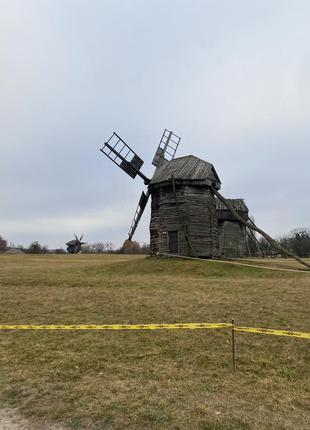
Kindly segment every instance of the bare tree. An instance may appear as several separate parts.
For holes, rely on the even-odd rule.
[[[289,238],[290,247],[294,253],[300,257],[309,257],[310,255],[310,230],[307,228],[297,228],[290,233]]]
[[[0,252],[5,252],[7,249],[7,241],[0,236]]]
[[[112,242],[96,242],[96,243],[88,244],[84,245],[82,249],[82,253],[108,253],[113,252],[114,247]]]
[[[92,249],[92,252],[97,253],[102,253],[106,252],[106,244],[102,242],[99,242],[95,243],[91,245]]]
[[[48,248],[46,245],[42,246],[38,241],[33,241],[25,251],[26,253],[33,254],[43,254],[48,252]]]

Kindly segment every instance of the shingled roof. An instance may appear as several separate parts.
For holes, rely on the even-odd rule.
[[[227,199],[232,205],[235,210],[237,211],[244,212],[248,212],[248,208],[245,203],[244,200],[245,199]],[[224,203],[220,200],[217,197],[216,200],[216,210],[219,211],[223,211],[228,210],[228,209]]]
[[[214,186],[216,189],[220,189],[221,182],[217,174],[213,165],[192,155],[189,155],[171,160],[160,167],[156,169],[155,173],[151,181],[150,186],[167,182],[171,182],[172,174],[176,182],[186,181],[187,182],[192,182],[196,184]]]

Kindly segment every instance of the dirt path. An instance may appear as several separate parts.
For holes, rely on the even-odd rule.
[[[28,420],[24,418],[14,409],[9,408],[0,409],[0,430],[65,430],[65,428],[61,426],[57,425],[50,425],[46,424],[42,425],[35,425]]]

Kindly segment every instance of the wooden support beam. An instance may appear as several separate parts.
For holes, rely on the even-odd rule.
[[[256,231],[262,236],[275,248],[281,252],[294,259],[300,263],[310,269],[310,265],[305,261],[289,251],[277,242],[270,236],[258,227],[253,223],[252,224],[242,218],[235,210],[230,202],[224,197],[214,188],[212,187],[214,194],[224,203],[227,208],[235,218],[250,229]]]

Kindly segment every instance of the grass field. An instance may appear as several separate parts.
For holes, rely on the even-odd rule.
[[[231,363],[231,336],[229,330],[181,330],[177,331],[97,332],[0,332],[0,406],[16,408],[34,423],[59,422],[69,429],[210,429],[216,430],[271,429],[306,429],[310,427],[309,341],[273,336],[237,333],[238,370],[233,374]],[[95,256],[90,255],[28,256],[2,255],[0,259],[0,323],[11,324],[30,323],[34,324],[206,322],[230,322],[232,318],[240,325],[309,331],[310,273],[272,271],[205,261],[162,259],[117,255]],[[290,261],[264,260],[261,264],[282,267],[300,268]]]

